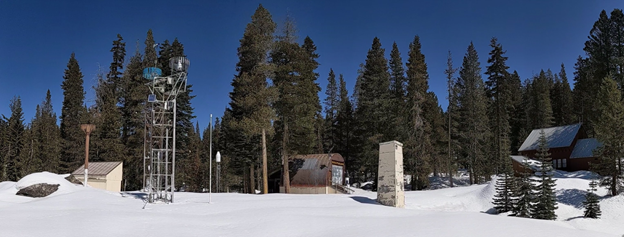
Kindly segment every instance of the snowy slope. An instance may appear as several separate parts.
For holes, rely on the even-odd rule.
[[[382,206],[375,203],[375,193],[357,189],[353,195],[295,195],[279,194],[259,195],[237,194],[212,194],[212,203],[208,203],[208,194],[186,193],[176,193],[176,204],[149,204],[143,209],[144,203],[140,193],[130,193],[122,195],[60,182],[65,192],[38,199],[14,196],[19,182],[0,182],[0,236],[85,236],[129,236],[133,235],[150,236],[361,236],[551,236],[621,236],[624,232],[624,216],[616,214],[624,212],[624,198],[619,197],[602,200],[603,210],[609,206],[618,210],[612,213],[603,211],[604,218],[600,220],[586,220],[578,218],[573,220],[545,221],[486,214],[482,213],[491,208],[490,202],[493,189],[490,185],[482,185],[417,192],[406,192],[407,208],[401,209]],[[51,176],[64,177],[60,175],[38,173],[32,176],[43,179],[55,179]],[[577,216],[576,212],[568,211],[569,216]]]

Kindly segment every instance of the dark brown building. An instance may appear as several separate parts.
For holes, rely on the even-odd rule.
[[[544,132],[548,145],[550,156],[552,159],[554,169],[569,171],[588,170],[590,163],[597,160],[593,151],[601,145],[595,138],[588,138],[586,133],[581,123],[577,124],[549,128],[535,129],[533,130],[520,147],[518,151],[521,156],[511,157],[514,164],[514,169],[517,173],[521,171],[522,156],[531,159],[535,159],[537,155],[539,147],[539,139],[542,131]]]

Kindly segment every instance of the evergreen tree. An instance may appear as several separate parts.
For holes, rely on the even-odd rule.
[[[464,144],[459,155],[460,162],[468,171],[470,175],[470,184],[479,183],[485,180],[485,166],[488,165],[485,158],[487,151],[487,140],[489,136],[489,123],[487,115],[487,98],[485,92],[485,85],[481,77],[481,68],[478,60],[478,56],[473,44],[471,43],[464,58],[457,82],[457,98],[459,105],[458,111],[459,115],[459,122],[458,131],[460,144]]]
[[[57,117],[53,110],[50,91],[48,89],[47,91],[45,99],[39,107],[38,117],[36,118],[36,122],[33,122],[34,135],[35,143],[39,145],[38,150],[38,156],[42,165],[40,169],[42,171],[55,172],[53,173],[59,172],[60,158],[60,132],[57,123]]]
[[[526,89],[523,85],[519,75],[515,70],[510,77],[510,87],[511,103],[513,108],[508,110],[510,121],[509,119],[511,133],[510,136],[510,148],[512,154],[517,154],[518,149],[526,137],[523,130],[525,129],[527,122],[526,110],[525,95]]]
[[[511,172],[505,172],[498,176],[496,180],[495,188],[496,192],[493,198],[493,202],[494,206],[498,213],[502,213],[512,211],[514,208],[513,197],[514,199],[514,192],[516,188],[515,185],[513,174],[508,174]]]
[[[0,119],[0,152],[2,152],[2,155],[0,155],[0,181],[3,181],[8,180],[7,174],[8,162],[8,134],[7,136],[8,130],[8,119],[3,115]]]
[[[113,41],[113,47],[110,49],[113,54],[113,59],[110,67],[110,71],[105,79],[101,74],[98,77],[98,83],[96,89],[95,121],[96,129],[91,136],[93,145],[92,156],[93,161],[118,161],[124,157],[124,145],[121,140],[121,134],[122,120],[120,111],[117,106],[119,99],[120,90],[118,88],[122,82],[122,80],[125,55],[125,44],[122,37],[118,33],[117,40]]]
[[[337,128],[336,124],[340,98],[338,93],[338,89],[335,76],[333,69],[330,70],[327,87],[325,91],[326,97],[324,101],[325,108],[325,112],[324,141],[324,147],[330,149],[335,146],[337,138]]]
[[[526,159],[523,162],[523,166],[524,168],[520,175],[516,180],[516,188],[513,194],[513,211],[512,215],[514,216],[527,218],[531,217],[531,203],[535,201],[535,196],[533,195],[533,191],[535,188],[530,177],[531,175],[529,166]]]
[[[446,161],[447,177],[448,175],[450,187],[453,187],[453,175],[455,170],[456,164],[455,158],[460,147],[459,146],[457,132],[457,127],[458,113],[454,112],[458,109],[458,103],[456,93],[456,80],[454,76],[458,69],[453,67],[453,63],[450,50],[447,58],[447,68],[445,71],[447,81],[448,95],[447,99],[449,103],[446,114],[447,117],[446,122],[446,126],[448,131],[447,140],[448,144],[447,153],[448,157]]]
[[[506,178],[511,175],[506,167],[510,156],[510,142],[509,135],[511,132],[509,121],[510,120],[508,111],[513,109],[512,105],[510,86],[510,76],[507,70],[509,67],[505,64],[508,58],[504,56],[505,52],[500,44],[498,43],[496,38],[492,38],[490,45],[493,50],[489,53],[490,57],[488,60],[489,65],[485,74],[489,76],[486,82],[486,94],[492,104],[490,112],[491,129],[493,137],[492,146],[493,146],[492,163],[495,167],[494,173],[499,174],[504,171],[505,183],[503,186],[508,187],[510,186],[505,182],[511,178]],[[500,210],[508,211],[509,210],[506,206]],[[509,203],[506,197],[505,206]],[[505,193],[511,192],[511,190],[506,190]]]
[[[539,75],[534,77],[531,88],[532,105],[529,117],[533,119],[532,124],[532,129],[541,128],[547,128],[552,126],[553,122],[553,114],[550,97],[550,89],[548,77],[547,77],[545,72],[542,70]]]
[[[394,42],[390,54],[389,66],[390,72],[390,90],[391,96],[390,101],[391,105],[390,118],[391,124],[390,139],[400,141],[405,141],[407,137],[406,117],[404,116],[406,99],[406,86],[407,80],[405,76],[405,71],[400,53],[396,42]]]
[[[5,134],[6,149],[7,153],[4,156],[6,175],[5,174],[6,180],[16,181],[22,177],[20,170],[21,167],[20,162],[20,157],[24,147],[24,136],[25,130],[23,114],[20,97],[16,96],[11,101],[10,105],[11,115],[7,121],[7,130]]]
[[[557,202],[555,192],[555,180],[552,178],[553,174],[552,160],[548,151],[548,143],[543,129],[540,133],[539,142],[539,146],[537,156],[538,161],[540,161],[540,167],[536,174],[536,179],[532,181],[537,183],[533,192],[534,196],[536,197],[531,207],[531,217],[536,219],[555,220],[556,218],[555,210],[557,209]]]
[[[80,166],[84,158],[84,148],[85,136],[83,131],[81,131],[80,126],[86,113],[86,109],[83,105],[85,92],[83,88],[83,77],[77,60],[73,52],[65,70],[64,80],[61,86],[64,95],[62,110],[60,127],[61,143],[61,159],[59,172],[66,173],[71,172]]]
[[[144,145],[145,115],[144,116],[146,97],[148,95],[147,80],[142,75],[144,67],[141,54],[137,50],[130,59],[123,74],[119,89],[120,93],[119,100],[119,109],[121,113],[121,141],[125,149],[122,157],[124,164],[124,170],[125,190],[137,190],[141,188],[142,184]],[[146,42],[146,44],[151,44],[151,42]]]
[[[559,99],[560,97],[560,103],[559,101],[561,111],[559,112],[561,115],[560,124],[563,125],[573,124],[578,122],[574,115],[573,104],[574,106],[572,91],[569,84],[564,64],[561,64],[561,68],[559,73],[559,77],[561,82],[558,93],[560,94]]]
[[[302,125],[298,125],[303,129],[299,132],[300,137],[304,137],[299,144],[316,143],[317,152],[320,153],[324,152],[322,141],[321,129],[323,124],[322,118],[320,113],[322,109],[318,95],[321,89],[317,82],[319,75],[316,71],[319,65],[317,60],[320,56],[316,53],[317,48],[312,39],[307,35],[301,47],[303,51],[303,69],[301,75],[303,80],[299,89],[301,91],[299,94],[301,102],[295,109],[296,111],[300,111],[301,113],[299,120]],[[306,125],[314,121],[317,121],[316,129],[306,128]],[[309,135],[308,131],[316,131],[316,138],[304,138]],[[330,149],[331,147],[326,148]]]
[[[594,136],[593,122],[597,113],[596,109],[594,105],[595,96],[597,93],[600,85],[599,81],[594,81],[590,69],[588,59],[584,59],[579,56],[575,65],[574,88],[573,92],[574,110],[579,121],[582,122],[589,136]]]
[[[425,119],[425,114],[431,111],[425,111],[428,102],[427,100],[428,80],[429,78],[424,56],[421,51],[420,37],[416,36],[411,44],[407,64],[407,108],[408,136],[405,142],[405,152],[407,171],[412,173],[413,181],[412,188],[420,190],[428,186],[428,177],[431,171],[431,154],[434,152],[430,136],[432,129],[431,121]]]
[[[38,147],[38,144],[35,144],[32,123],[28,126],[25,126],[25,130],[24,130],[21,138],[22,142],[22,149],[19,157],[16,163],[18,173],[17,175],[18,179],[32,173],[39,171],[41,165],[40,161],[37,156],[38,150],[34,148]]]
[[[244,174],[247,185],[246,191],[251,193],[255,184],[252,173],[257,162],[256,156],[260,153],[262,141],[260,135],[264,131],[270,130],[273,111],[269,104],[273,91],[268,87],[267,76],[273,71],[267,60],[267,55],[272,45],[275,26],[268,11],[260,5],[252,17],[252,21],[247,25],[238,50],[239,61],[236,67],[237,73],[232,82],[233,90],[230,94],[230,108],[226,111],[231,114],[232,118],[228,125],[228,137],[232,137],[232,149],[230,155],[233,159],[233,165],[239,167],[238,172]]]
[[[600,217],[601,213],[599,199],[597,195],[594,193],[598,190],[596,188],[598,184],[596,180],[592,180],[589,185],[590,187],[587,194],[586,195],[586,199],[583,203],[583,207],[585,208],[584,215],[584,217],[588,218],[592,218],[596,219]]]
[[[373,175],[375,182],[374,188],[376,188],[376,184],[378,164],[379,144],[388,138],[385,136],[389,127],[388,111],[390,95],[390,75],[388,71],[388,63],[384,55],[385,50],[381,46],[380,40],[374,37],[371,49],[368,52],[366,62],[363,68],[356,104],[355,117],[357,121],[357,127],[355,133],[358,145],[357,154],[364,176],[368,179],[368,174]]]
[[[354,154],[351,143],[353,134],[352,130],[353,122],[353,107],[349,98],[347,87],[344,79],[342,74],[340,74],[339,79],[339,102],[336,125],[337,137],[335,152],[341,154],[345,160],[345,164],[347,173],[353,173],[355,169],[355,165],[352,165],[352,161],[351,154]]]
[[[622,164],[621,157],[623,157],[624,146],[621,134],[624,134],[624,107],[620,91],[615,81],[610,77],[606,77],[603,81],[597,96],[597,103],[599,115],[595,125],[596,138],[603,144],[598,150],[598,162],[592,164],[591,168],[603,176],[601,185],[608,187],[612,196],[618,195],[618,187],[622,185]]]

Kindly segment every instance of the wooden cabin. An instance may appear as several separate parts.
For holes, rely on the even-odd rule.
[[[601,145],[595,138],[588,138],[586,133],[581,123],[555,127],[536,129],[532,131],[522,144],[518,150],[520,156],[526,157],[530,159],[536,159],[539,147],[539,139],[542,131],[544,132],[547,142],[550,155],[555,169],[567,171],[589,170],[590,163],[597,161],[594,150]],[[519,167],[522,166],[519,162],[523,159],[511,157],[514,164],[514,169],[517,173],[521,171]]]

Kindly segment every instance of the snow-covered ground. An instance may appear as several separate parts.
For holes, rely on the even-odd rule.
[[[260,195],[238,194],[212,194],[212,203],[208,203],[208,193],[176,193],[174,204],[149,204],[143,209],[142,193],[136,192],[121,194],[73,185],[63,179],[64,175],[45,173],[32,174],[17,182],[0,182],[0,236],[216,236],[454,236],[563,236],[567,237],[578,236],[622,236],[624,232],[624,195],[601,200],[603,217],[597,220],[581,218],[583,211],[580,205],[589,182],[587,178],[590,174],[558,172],[557,177],[557,194],[560,201],[557,221],[546,221],[486,214],[492,208],[491,199],[494,192],[493,184],[489,184],[424,191],[411,191],[406,193],[406,208],[398,209],[375,204],[376,193],[357,189],[350,195],[298,195],[278,194]],[[59,191],[46,198],[32,198],[16,196],[17,189],[37,182],[60,183]],[[601,189],[599,195],[603,196],[607,192]]]

